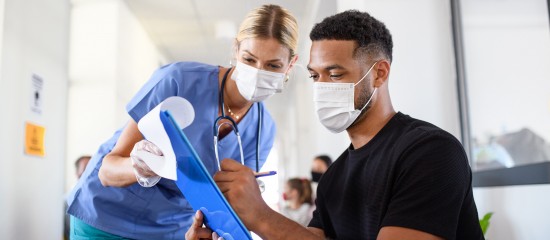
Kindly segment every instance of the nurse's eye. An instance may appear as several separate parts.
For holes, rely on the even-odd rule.
[[[269,64],[269,66],[268,64],[269,68],[276,69],[280,69],[282,66],[278,64]]]
[[[252,58],[243,58],[245,62],[250,63],[255,63],[255,60]]]

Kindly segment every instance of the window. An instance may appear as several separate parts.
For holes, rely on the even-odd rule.
[[[453,19],[460,22],[453,27],[460,28],[459,40],[455,33],[455,41],[461,41],[457,51],[457,64],[460,85],[463,80],[463,91],[461,103],[468,105],[463,110],[463,126],[468,133],[462,135],[469,139],[463,142],[468,145],[473,171],[480,171],[518,167],[541,163],[550,163],[550,38],[549,9],[547,0],[462,0],[453,2],[453,14],[458,14],[459,18]]]

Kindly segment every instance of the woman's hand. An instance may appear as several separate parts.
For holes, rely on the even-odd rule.
[[[149,166],[142,160],[145,158],[158,158],[153,160],[161,161],[164,157],[162,152],[156,145],[149,141],[145,140],[141,140],[135,144],[130,156],[135,175],[139,184],[144,187],[151,187],[160,181],[161,177],[151,170]]]

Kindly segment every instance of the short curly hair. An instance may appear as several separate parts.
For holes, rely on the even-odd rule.
[[[368,56],[377,57],[383,57],[392,62],[392,50],[393,46],[392,37],[389,31],[384,24],[367,13],[354,10],[349,10],[326,18],[321,22],[315,25],[310,34],[311,41],[328,40],[354,40],[358,45],[354,52],[354,57],[361,57],[364,52]]]

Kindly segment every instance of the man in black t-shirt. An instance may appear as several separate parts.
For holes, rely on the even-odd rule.
[[[267,239],[397,239],[401,240],[414,239],[434,240],[439,239],[475,240],[484,239],[478,220],[478,215],[472,192],[471,172],[466,155],[459,141],[450,134],[431,124],[395,111],[391,103],[388,87],[393,45],[390,33],[383,24],[366,13],[355,11],[347,11],[327,18],[315,26],[310,35],[312,43],[308,68],[314,81],[314,96],[315,106],[320,122],[332,132],[347,131],[352,144],[329,168],[319,183],[317,192],[316,209],[308,228],[304,228],[270,209],[262,199],[252,171],[235,161],[224,160],[221,165],[222,171],[217,173],[214,178],[223,193],[248,229]],[[189,239],[209,237],[210,231],[202,228],[202,216],[199,212],[187,235]]]

